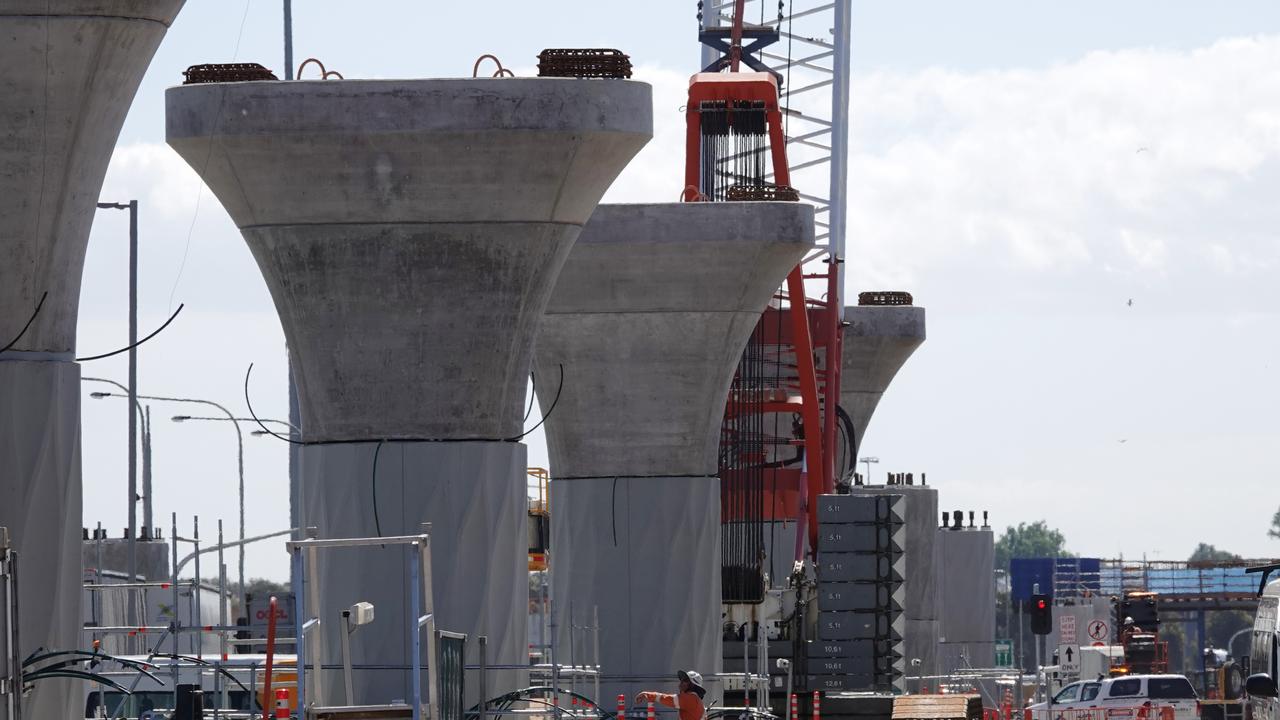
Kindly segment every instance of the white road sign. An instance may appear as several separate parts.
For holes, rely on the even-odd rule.
[[[1061,672],[1066,675],[1078,676],[1080,672],[1080,655],[1079,646],[1072,644],[1063,644],[1058,646],[1058,661]]]
[[[1058,638],[1060,645],[1073,645],[1077,643],[1076,623],[1076,619],[1074,615],[1064,613],[1059,616],[1059,636]]]

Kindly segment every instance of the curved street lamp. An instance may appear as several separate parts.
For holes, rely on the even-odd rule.
[[[245,581],[245,545],[244,460],[243,436],[235,415],[219,403],[202,399],[141,395],[137,395],[138,400],[198,404],[214,407],[223,412],[235,427],[237,439],[239,522],[239,545],[238,549],[240,596],[240,604],[241,612],[247,612]],[[89,395],[96,399],[108,397],[129,397],[118,393],[94,392]]]
[[[142,532],[154,532],[153,516],[151,458],[151,428],[149,414],[149,407],[145,408],[141,403],[135,400],[135,406],[139,417],[141,429],[142,475],[142,489],[143,515]],[[120,383],[109,379],[85,376],[80,379],[84,381],[105,383],[120,389],[123,393],[128,393],[128,388]]]

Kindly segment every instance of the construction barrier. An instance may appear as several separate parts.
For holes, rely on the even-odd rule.
[[[821,714],[821,696],[819,691],[814,691],[812,697],[812,716],[813,720],[820,720]]]
[[[617,697],[617,709],[616,720],[623,720],[626,715],[626,698],[624,694],[619,694]]]
[[[798,698],[797,694],[793,693],[790,696],[789,714],[787,720],[798,720],[799,715],[798,712]]]
[[[1054,707],[1052,711],[1052,720],[1175,720],[1175,709],[1171,706],[1157,706],[1150,703],[1126,707],[1092,708],[1082,708],[1078,709]],[[1045,712],[1043,708],[1036,712],[1029,709],[1024,711],[1024,720],[1047,720]]]
[[[274,717],[278,720],[282,719],[287,720],[290,716],[289,692],[282,688],[275,691],[275,710]]]

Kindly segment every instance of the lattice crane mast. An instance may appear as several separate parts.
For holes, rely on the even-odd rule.
[[[749,346],[734,383],[722,432],[721,473],[727,518],[750,519],[754,508],[744,507],[744,496],[762,516],[760,478],[767,463],[759,417],[767,413],[794,413],[800,416],[801,469],[797,476],[795,515],[807,529],[810,550],[817,547],[816,497],[833,491],[835,483],[836,410],[839,394],[840,342],[840,299],[837,258],[823,274],[805,275],[803,263],[792,270],[778,298],[788,300],[788,309],[772,308],[763,317],[785,311],[787,327],[760,322],[751,341],[775,346],[774,364],[784,365],[785,345],[794,348],[794,368],[799,398],[772,393],[746,376],[753,350]],[[703,28],[699,40],[721,55],[691,79],[688,94],[684,201],[799,200],[801,195],[791,185],[780,99],[782,76],[765,65],[758,56],[762,48],[779,41],[778,27],[745,25],[743,0],[733,0],[733,21],[729,27]],[[826,299],[809,298],[805,278],[826,280]],[[726,567],[726,601],[753,601],[751,597],[737,598],[727,586],[737,581]],[[820,372],[815,361],[821,349],[826,363]],[[811,325],[824,329],[823,337],[815,338]],[[749,578],[742,586],[759,585]],[[749,556],[735,562],[749,565]]]

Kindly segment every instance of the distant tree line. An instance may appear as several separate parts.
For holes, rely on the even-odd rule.
[[[1006,528],[995,544],[995,560],[997,571],[1005,573],[1006,581],[999,585],[997,593],[997,638],[1015,638],[1015,648],[1026,646],[1029,670],[1034,642],[1026,622],[1022,622],[1022,637],[1016,638],[1019,629],[1018,616],[1020,609],[1011,603],[1010,559],[1015,558],[1054,558],[1075,556],[1068,548],[1062,531],[1049,527],[1044,520]],[[1206,648],[1225,650],[1237,656],[1246,653],[1246,643],[1238,639],[1233,647],[1227,647],[1232,637],[1252,624],[1250,613],[1239,611],[1217,611],[1206,614],[1204,647],[1199,647],[1199,631],[1195,615],[1189,612],[1183,616],[1168,614],[1162,618],[1160,637],[1169,644],[1170,669],[1196,679],[1202,666],[1202,655]],[[1207,543],[1200,543],[1188,558],[1188,562],[1222,563],[1240,561],[1243,557]],[[1269,537],[1280,539],[1280,511],[1278,511],[1268,532]]]

